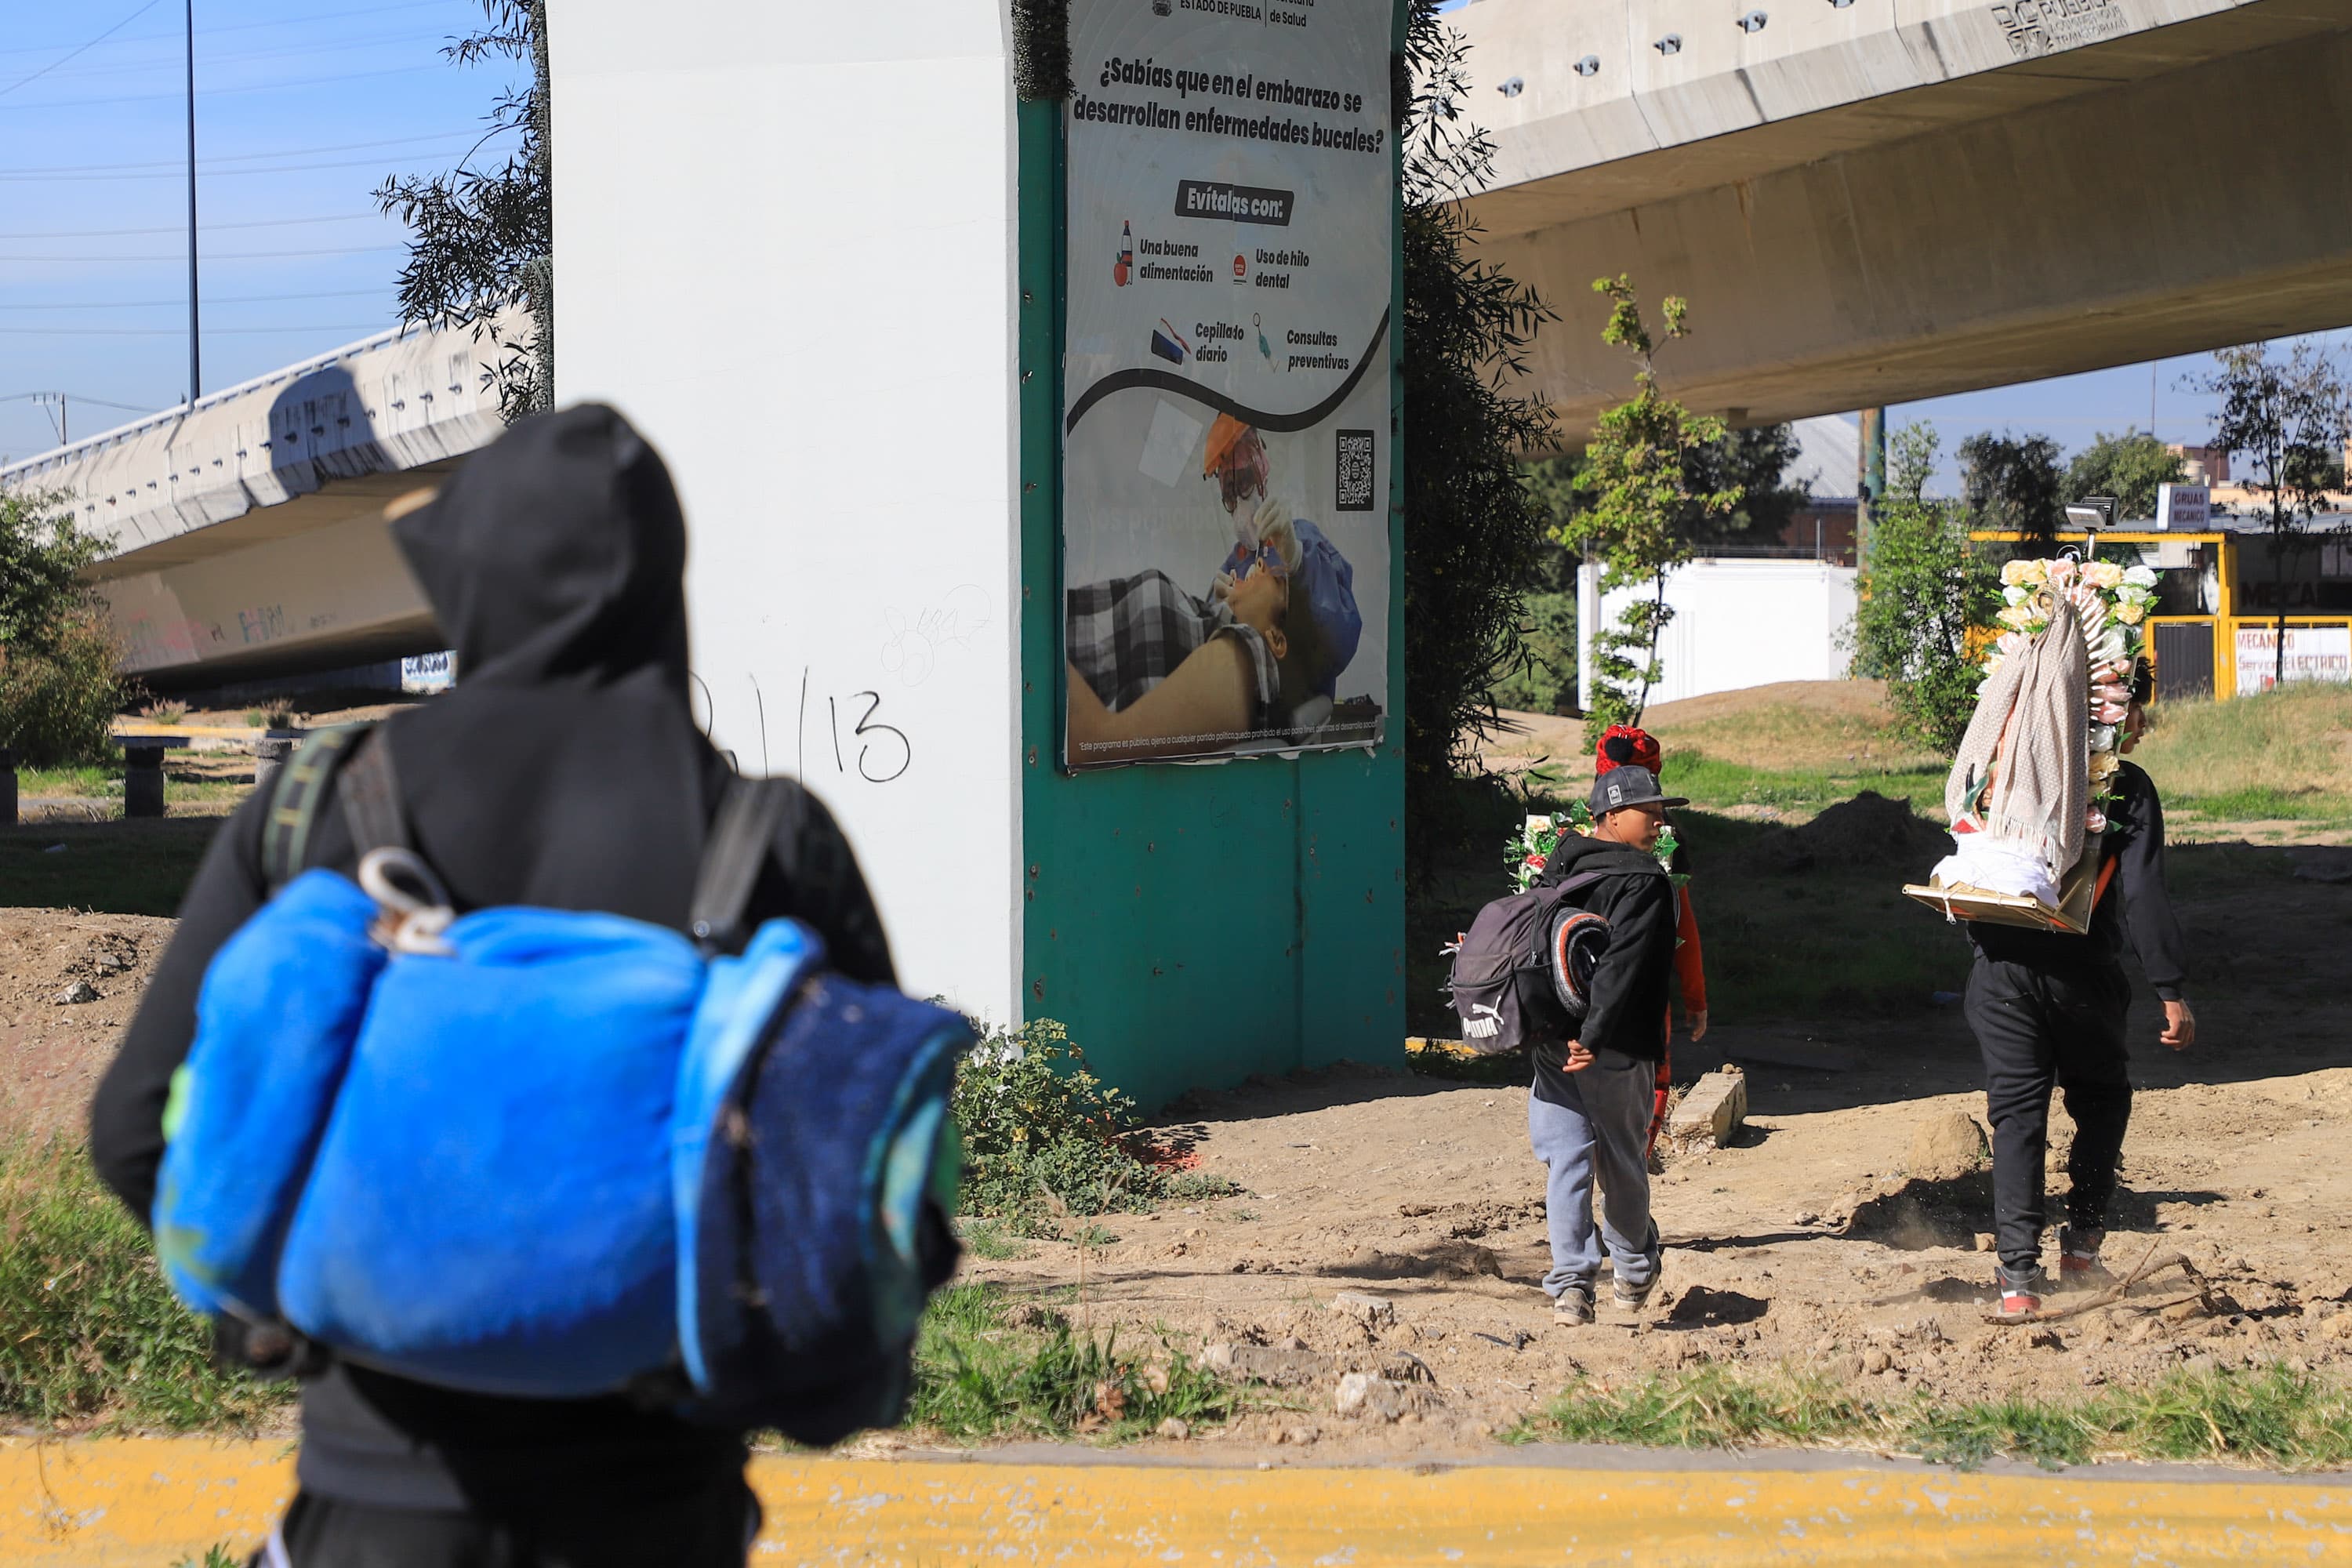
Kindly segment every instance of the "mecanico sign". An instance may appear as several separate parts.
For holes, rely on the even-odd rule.
[[[1072,768],[1379,745],[1390,723],[1391,351],[1396,151],[1389,121],[1392,6],[1383,0],[1073,0],[1067,33],[1074,89],[1067,102],[1062,623],[1066,692],[1064,763]]]

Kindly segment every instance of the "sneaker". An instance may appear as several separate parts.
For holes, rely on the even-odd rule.
[[[1650,1279],[1639,1287],[1629,1286],[1621,1277],[1614,1281],[1612,1291],[1612,1303],[1619,1310],[1638,1311],[1644,1308],[1656,1289],[1663,1272],[1662,1266],[1654,1264]]]
[[[2101,1263],[2099,1254],[2104,1237],[2103,1231],[2063,1227],[2060,1235],[2059,1285],[2060,1289],[2104,1289],[2116,1283],[2116,1276]]]
[[[2047,1285],[2038,1269],[2019,1276],[2004,1267],[1997,1270],[1997,1282],[2000,1297],[1997,1313],[2002,1319],[2019,1321],[2030,1320],[2040,1314]]]
[[[1587,1286],[1570,1285],[1554,1300],[1552,1320],[1556,1326],[1584,1326],[1593,1324],[1596,1320],[1594,1295]]]

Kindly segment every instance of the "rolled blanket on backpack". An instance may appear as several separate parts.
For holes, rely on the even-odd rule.
[[[2090,658],[2072,602],[2053,595],[2048,624],[2018,653],[2003,660],[1982,691],[1948,779],[1946,804],[1956,848],[1932,873],[1933,884],[2030,897],[2053,909],[2059,904],[2059,883],[2083,852],[2088,785],[2089,715],[2084,705]]]

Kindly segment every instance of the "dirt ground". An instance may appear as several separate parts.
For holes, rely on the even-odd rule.
[[[1211,1357],[1259,1385],[1256,1409],[1190,1440],[1333,1455],[1473,1452],[1581,1371],[1607,1378],[1706,1362],[1819,1368],[1889,1396],[1913,1390],[1966,1399],[2005,1389],[2053,1394],[2151,1375],[2199,1356],[2233,1363],[2285,1357],[2352,1372],[2352,1261],[2340,1246],[2352,1215],[2352,1163],[2340,1157],[2352,1105],[2352,1006],[2337,979],[2352,921],[2352,886],[2286,876],[2285,851],[2242,850],[2239,875],[2203,874],[2189,850],[2180,905],[2196,948],[2259,929],[2264,944],[2205,970],[2199,1047],[2181,1057],[2156,1047],[2153,1004],[2138,1001],[2132,1019],[2140,1089],[2108,1254],[2123,1264],[2182,1249],[2226,1296],[2224,1314],[2168,1321],[2137,1311],[2106,1311],[2032,1332],[1982,1322],[1993,1259],[1973,1248],[1991,1223],[1986,1177],[1912,1172],[1913,1139],[1921,1124],[1954,1111],[1982,1118],[1972,1043],[1956,1010],[1925,1007],[1911,1020],[1752,1028],[1728,1021],[1676,1058],[1681,1079],[1726,1059],[1743,1064],[1752,1102],[1748,1131],[1732,1147],[1674,1156],[1654,1187],[1666,1263],[1661,1294],[1638,1316],[1604,1308],[1595,1327],[1553,1328],[1538,1282],[1547,1262],[1539,1172],[1525,1144],[1526,1089],[1347,1066],[1195,1098],[1162,1124],[1162,1140],[1243,1189],[1239,1195],[1103,1221],[1116,1239],[1089,1247],[1040,1241],[1012,1261],[966,1260],[966,1278],[995,1280],[1079,1321]],[[164,920],[10,909],[0,916],[0,1131],[73,1129],[171,927]],[[1385,1374],[1402,1385],[1396,1419],[1336,1414],[1335,1391],[1349,1372]],[[2070,1125],[2053,1117],[2053,1189]],[[1377,1299],[1360,1310],[1334,1310],[1342,1291]]]
[[[993,1280],[1077,1322],[1207,1357],[1256,1388],[1245,1415],[1187,1439],[1276,1458],[1474,1453],[1582,1372],[1608,1379],[1710,1363],[1820,1370],[1881,1397],[1981,1398],[2009,1390],[2049,1395],[2147,1379],[2184,1362],[2295,1360],[2352,1374],[2352,1163],[2342,1153],[2352,1110],[2352,1002],[2343,984],[2352,910],[2351,852],[2209,844],[2174,847],[2169,879],[2189,935],[2201,1040],[2184,1056],[2158,1047],[2154,999],[2139,985],[2131,1025],[2139,1089],[2107,1256],[2120,1267],[2180,1250],[2213,1282],[2220,1313],[2105,1310],[2030,1331],[1985,1323],[1993,1259],[1976,1245],[1992,1223],[1984,1173],[1927,1168],[1913,1142],[1925,1124],[1984,1116],[1974,1046],[1958,1010],[1923,994],[1907,1013],[1754,1022],[1721,1006],[1707,1041],[1677,1047],[1678,1079],[1727,1061],[1743,1068],[1751,1100],[1748,1131],[1730,1147],[1673,1156],[1654,1188],[1666,1258],[1662,1290],[1640,1315],[1603,1310],[1596,1326],[1556,1329],[1538,1283],[1548,1263],[1539,1170],[1527,1148],[1525,1080],[1476,1084],[1348,1066],[1194,1098],[1165,1113],[1160,1141],[1241,1188],[1238,1195],[1102,1220],[1103,1243],[1033,1242],[1014,1259],[966,1259],[965,1278]],[[0,908],[0,1135],[75,1129],[172,924],[161,919]],[[1801,855],[1782,855],[1756,920],[1801,921],[1831,892]],[[1340,1415],[1336,1400],[1347,1373],[1381,1375],[1370,1412]],[[2053,1213],[2071,1124],[2053,1115]],[[2183,1293],[2176,1275],[2140,1292],[2153,1302]],[[1888,876],[1922,851],[1893,845]]]
[[[2339,981],[2352,923],[2352,885],[2293,875],[2312,852],[2235,847],[2177,850],[2171,881],[2189,941],[2201,1038],[2186,1055],[2159,1047],[2154,999],[2140,984],[2131,1023],[2137,1098],[2106,1255],[2119,1268],[2183,1252],[2209,1280],[2222,1311],[2110,1310],[2032,1330],[1986,1323],[1994,1259],[1977,1247],[1992,1226],[1989,1175],[1931,1163],[1913,1142],[1927,1124],[1985,1117],[1974,1043],[1957,1007],[1924,1005],[1909,1018],[1747,1026],[1729,1020],[1675,1055],[1678,1080],[1727,1059],[1744,1068],[1752,1110],[1734,1146],[1673,1157],[1653,1188],[1666,1257],[1661,1292],[1640,1315],[1602,1309],[1595,1327],[1554,1328],[1538,1282],[1548,1265],[1540,1174],[1525,1142],[1526,1089],[1344,1067],[1194,1100],[1163,1133],[1244,1193],[1175,1212],[1105,1219],[1117,1239],[1079,1258],[1071,1245],[1043,1242],[1014,1261],[968,1261],[968,1273],[1038,1295],[1072,1319],[1160,1338],[1266,1379],[1269,1400],[1210,1441],[1311,1446],[1319,1454],[1469,1451],[1539,1405],[1579,1371],[1609,1380],[1710,1362],[1826,1372],[1881,1398],[1983,1399],[2008,1390],[2048,1397],[2147,1378],[2200,1357],[2233,1364],[2287,1358],[2352,1373],[2352,1260],[2340,1243],[2352,1215],[2352,1167],[2340,1155],[2352,1107],[2352,1006]],[[1401,1419],[1336,1414],[1339,1379],[1354,1371],[1402,1382]],[[2054,1216],[2072,1126],[2057,1110],[2048,1163]],[[2178,1273],[2136,1290],[2139,1302],[2164,1303],[2188,1293]],[[1386,1307],[1334,1306],[1343,1291],[1377,1297]]]
[[[21,1133],[41,1138],[61,1130],[79,1134],[91,1093],[174,925],[171,920],[129,915],[94,915],[47,910],[0,909],[0,1135]]]

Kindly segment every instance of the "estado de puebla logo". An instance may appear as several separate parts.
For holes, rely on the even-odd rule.
[[[1473,1016],[1464,1022],[1464,1034],[1466,1038],[1489,1038],[1499,1035],[1502,1027],[1499,1008],[1489,1005],[1472,1004]]]

